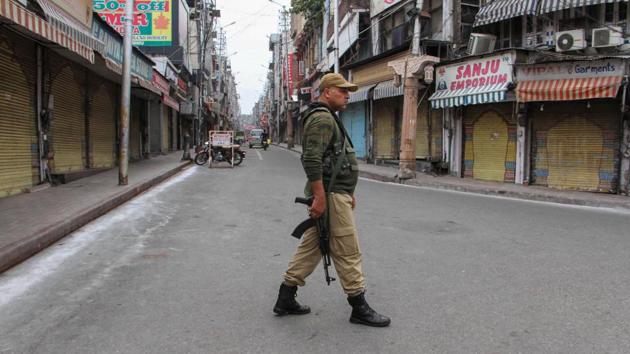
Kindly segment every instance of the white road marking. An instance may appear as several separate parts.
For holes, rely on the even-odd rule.
[[[76,231],[72,235],[65,238],[62,245],[54,244],[40,254],[35,256],[14,268],[4,273],[0,281],[0,307],[8,304],[25,293],[33,286],[42,281],[49,275],[55,272],[66,260],[79,252],[84,248],[97,239],[102,239],[112,225],[118,224],[129,219],[136,219],[148,214],[157,206],[146,202],[173,185],[179,183],[193,174],[198,169],[188,168],[179,174],[115,209],[94,222],[90,223]],[[135,253],[141,251],[142,245],[135,245]],[[137,242],[142,243],[142,239]]]
[[[630,210],[620,208],[604,207],[598,207],[577,205],[560,203],[525,199],[504,196],[483,194],[473,192],[459,191],[439,188],[426,186],[418,186],[402,184],[391,182],[384,182],[363,177],[359,177],[360,180],[364,180],[370,182],[394,186],[425,190],[435,191],[456,194],[481,197],[495,199],[508,200],[526,203],[530,203],[569,208],[588,211],[597,211],[625,215],[630,215]]]
[[[263,160],[263,158],[261,154],[258,150],[256,150],[256,154],[258,155],[259,160]]]

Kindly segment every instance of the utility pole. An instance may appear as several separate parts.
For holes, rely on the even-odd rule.
[[[333,0],[333,11],[334,43],[334,56],[335,60],[334,65],[334,72],[338,74],[340,69],[339,64],[339,15],[338,17],[339,0]]]
[[[133,34],[132,21],[133,23],[134,4],[134,0],[127,0],[125,9],[124,28],[123,53],[122,83],[121,92],[119,136],[120,134],[119,159],[119,185],[128,185],[129,139],[130,103],[131,79],[132,40]]]
[[[423,76],[422,72],[427,65],[439,62],[439,58],[425,55],[423,50],[420,45],[421,27],[420,14],[425,0],[416,0],[414,27],[414,31],[412,43],[412,52],[410,57],[387,63],[389,64],[401,78],[404,85],[404,95],[399,168],[398,177],[401,179],[410,179],[416,177],[416,136],[417,128],[418,92],[421,86],[419,79]]]
[[[290,89],[291,87],[290,83],[292,80],[291,64],[289,60],[288,49],[289,51],[289,37],[288,12],[284,5],[282,11],[282,28],[283,42],[283,59],[285,63],[286,77],[286,81],[285,85],[286,89],[285,112],[287,123],[286,127],[287,131],[287,144],[290,149],[294,146],[293,131],[293,124],[291,110],[292,93]]]

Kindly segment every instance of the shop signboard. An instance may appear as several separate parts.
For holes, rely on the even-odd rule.
[[[162,93],[162,94],[167,96],[169,95],[170,87],[168,80],[167,80],[160,74],[154,69],[153,77],[152,81],[155,86],[159,88]]]
[[[172,4],[171,0],[142,0],[134,2],[133,31],[133,45],[140,46],[168,46],[172,45]],[[92,6],[93,10],[111,26],[120,33],[124,35],[124,22],[123,20],[126,2],[125,0],[93,0]]]
[[[122,66],[123,56],[123,41],[122,37],[114,32],[106,25],[102,21],[95,19],[92,23],[92,34],[95,38],[104,43],[104,53],[100,53],[104,56],[120,66]],[[152,81],[153,73],[152,63],[145,57],[139,54],[140,53],[137,49],[133,51],[131,66],[131,73],[146,80]]]
[[[438,67],[436,77],[436,85],[437,91],[443,92],[447,91],[447,96],[451,97],[458,96],[458,93],[466,94],[473,90],[477,93],[489,91],[494,91],[498,85],[506,85],[513,81],[513,54],[504,54],[502,55],[472,59],[464,62]]]
[[[622,59],[608,59],[604,60],[549,63],[542,64],[517,66],[517,77],[518,81],[553,80],[576,79],[598,78],[609,77],[620,77],[624,75],[625,71],[624,63]]]

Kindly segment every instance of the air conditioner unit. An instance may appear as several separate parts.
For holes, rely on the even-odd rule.
[[[611,26],[609,27],[593,29],[592,32],[592,47],[598,48],[603,47],[612,47],[621,45],[624,43],[623,32],[622,28],[617,26]]]
[[[468,44],[467,53],[470,55],[475,55],[490,52],[492,52],[494,49],[497,37],[496,36],[487,34],[471,33],[470,38]]]
[[[586,42],[584,29],[580,29],[576,30],[572,30],[568,31],[557,32],[555,37],[556,51],[559,52],[579,50],[586,48],[587,43]]]

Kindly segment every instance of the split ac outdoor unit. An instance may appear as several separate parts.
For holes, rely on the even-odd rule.
[[[468,45],[467,51],[469,55],[474,55],[491,52],[494,50],[495,45],[497,37],[493,35],[486,34],[472,33],[469,40]]]
[[[555,39],[556,47],[556,51],[559,52],[579,50],[586,48],[586,43],[584,29],[577,29],[579,30],[574,30],[558,32],[557,31]]]
[[[623,32],[621,27],[615,26],[609,26],[611,27],[598,28],[592,30],[592,47],[598,48],[603,47],[613,47],[621,45],[624,43]]]

